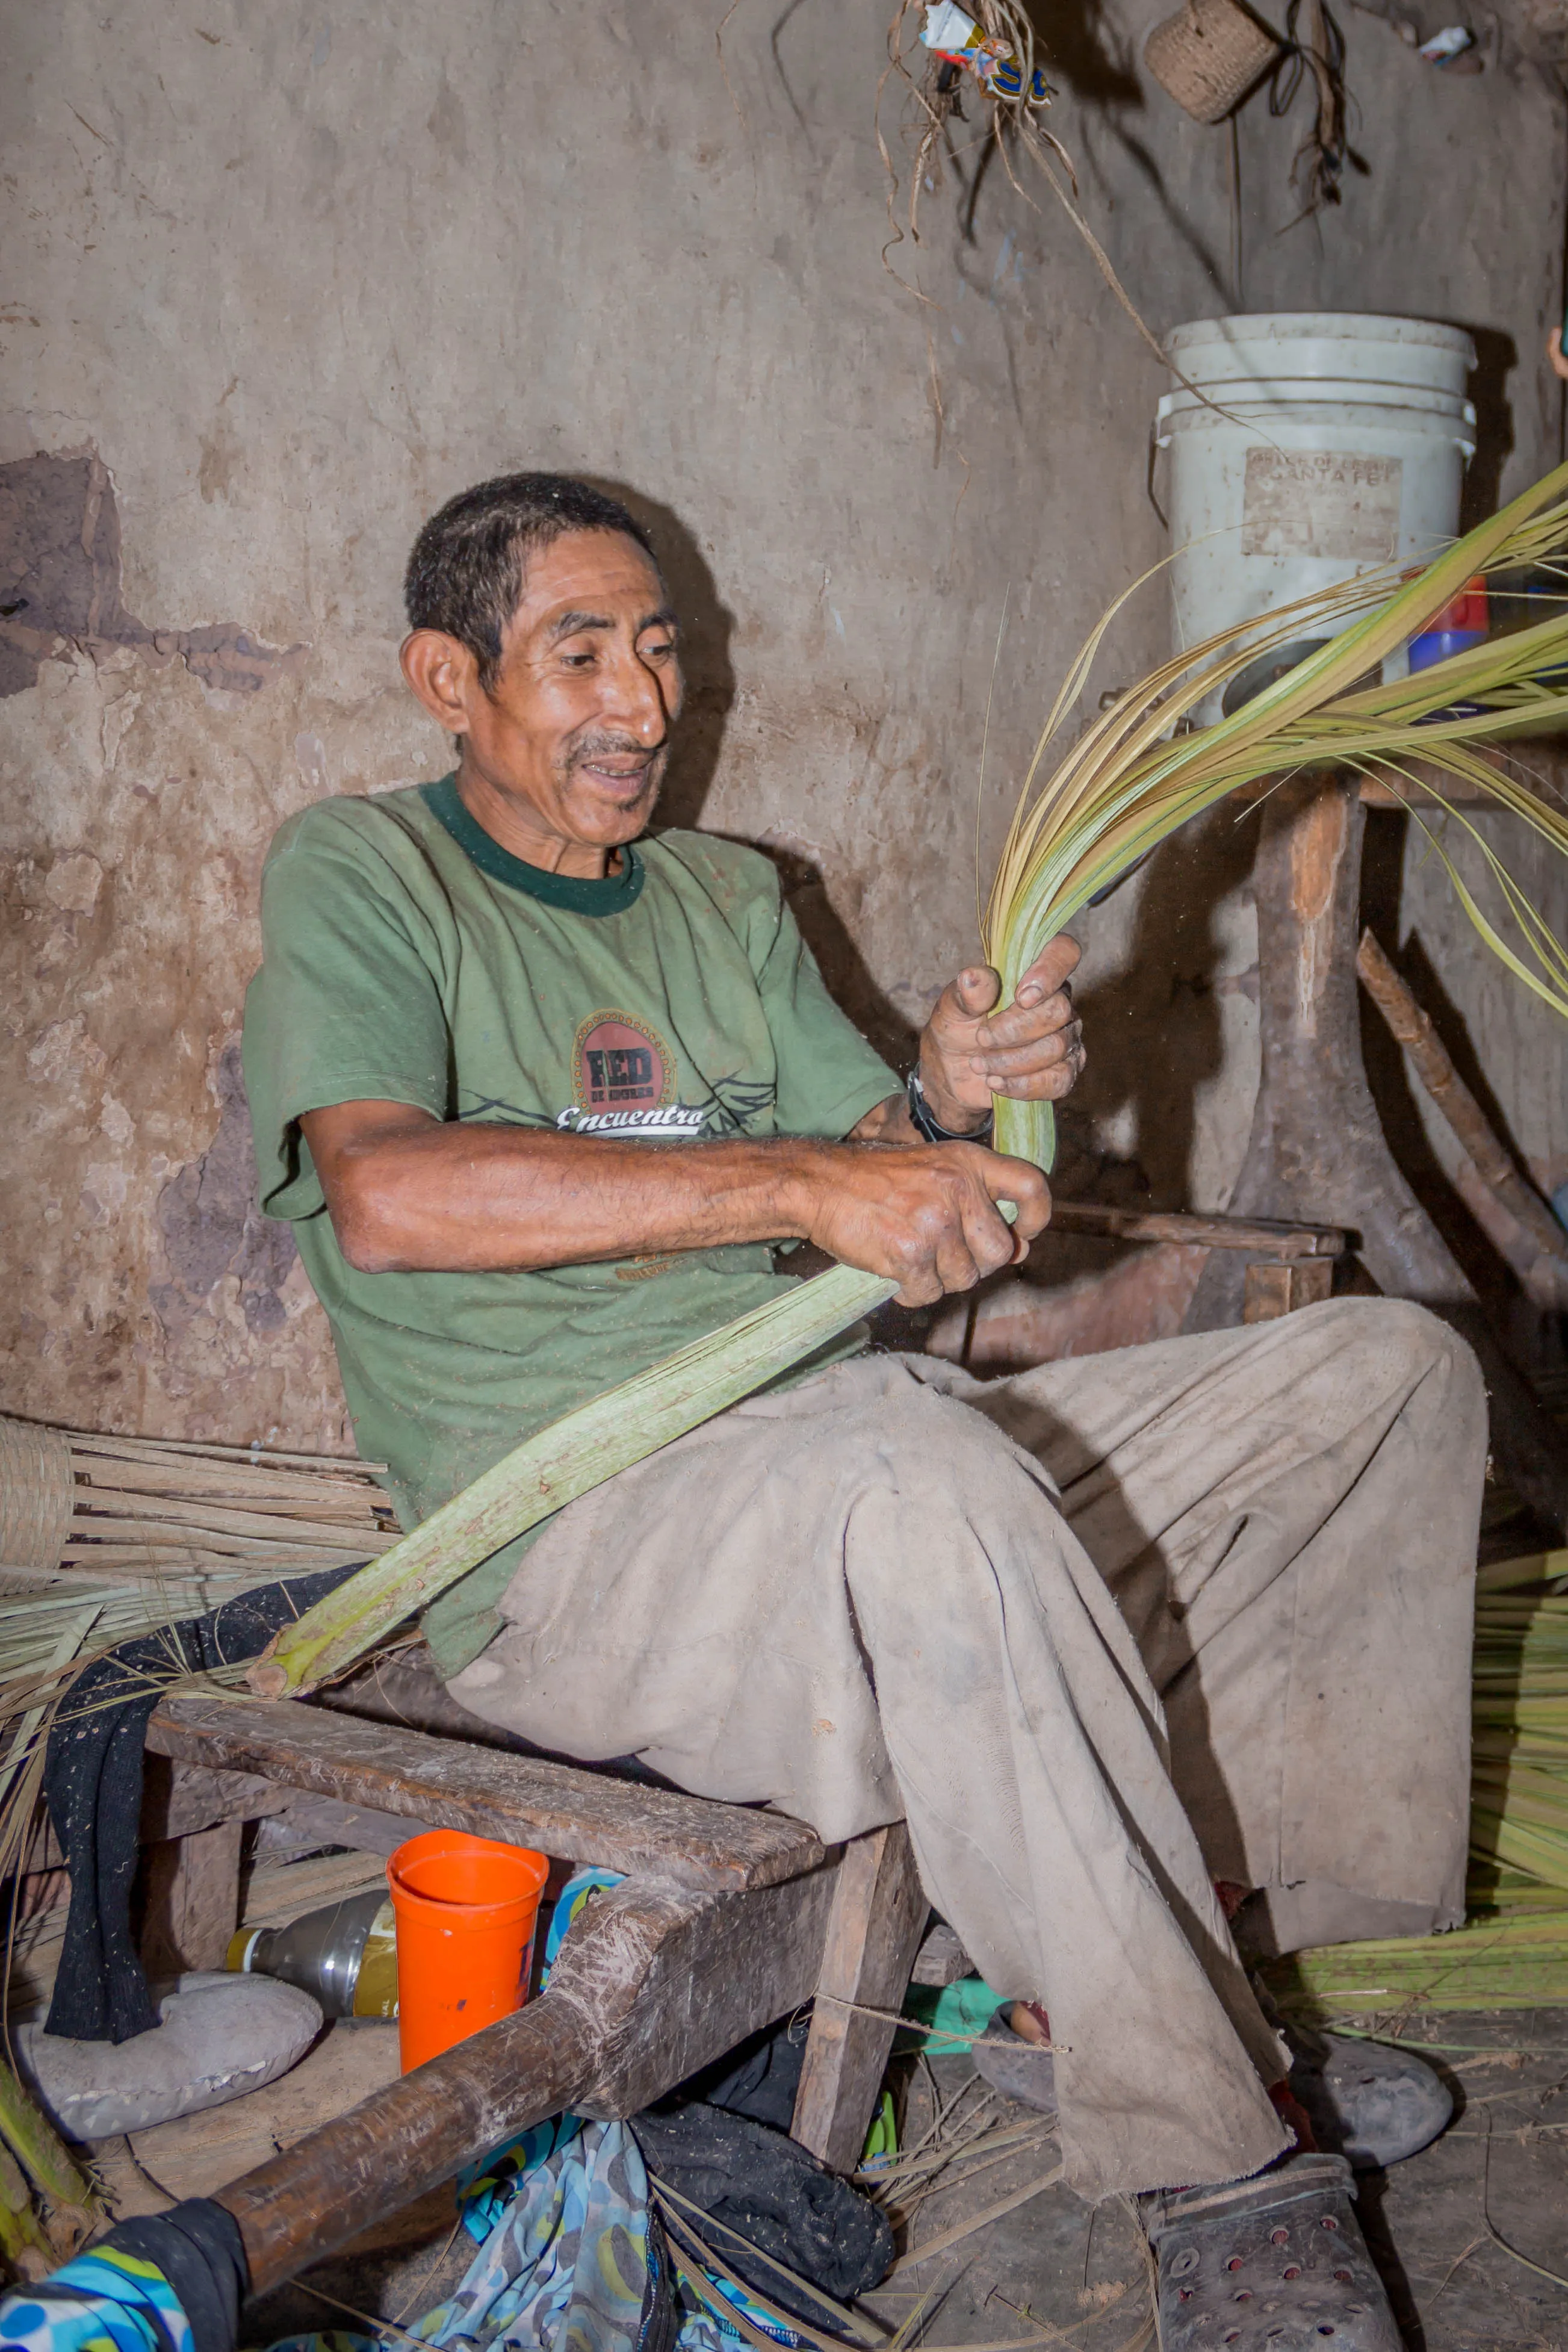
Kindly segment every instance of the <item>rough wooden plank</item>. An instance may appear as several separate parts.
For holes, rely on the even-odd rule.
[[[482,1748],[535,1756],[544,1753],[536,1743],[473,1714],[453,1696],[439,1675],[426,1643],[418,1638],[403,1646],[375,1657],[311,1698],[312,1706],[435,1736],[460,1738]],[[577,1768],[597,1772],[606,1768],[595,1765]]]
[[[221,1969],[238,1920],[240,1851],[243,1823],[234,1819],[188,1835],[166,1840],[146,1850],[146,1895],[141,1948],[144,1967],[152,1979],[172,1976],[185,1971]]]
[[[849,2172],[858,2163],[896,2026],[867,2011],[896,2011],[901,2007],[930,1906],[920,1884],[907,1827],[901,1822],[849,1843],[840,1867],[791,2129],[792,2135],[835,2171]]]
[[[287,1799],[287,1792],[277,1792],[285,1801],[275,1819],[275,1828],[285,1834],[298,1853],[313,1846],[335,1846],[386,1859],[418,1831],[418,1825],[396,1816],[310,1794]]]
[[[1053,1200],[1050,1230],[1100,1235],[1132,1242],[1158,1242],[1258,1252],[1283,1260],[1330,1258],[1344,1254],[1347,1237],[1342,1229],[1279,1221],[1178,1213],[1145,1212],[1071,1200]]]
[[[841,1861],[838,1857],[788,1883],[745,1894],[708,1896],[698,1910],[675,1888],[660,1899],[648,1883],[630,1883],[596,1900],[602,1940],[580,1947],[561,1983],[578,2000],[613,2019],[603,2037],[594,2074],[573,2100],[579,2112],[606,2119],[633,2115],[694,2072],[810,2000],[818,1983]],[[648,1958],[638,2001],[615,2014],[612,1992],[620,1962],[613,1938],[643,1938],[661,1902],[666,1921]],[[549,1986],[558,1985],[559,1958]]]
[[[288,1794],[260,1776],[225,1770],[214,1770],[153,1754],[144,1759],[143,1793],[138,1841],[144,1845],[191,1834],[224,1822],[259,1819],[286,1809]]]
[[[540,1999],[382,2089],[296,2145],[214,2192],[238,2221],[254,2293],[264,2293],[310,2262],[333,2252],[383,2214],[423,2196],[474,2158],[567,2106],[591,2062],[592,2031],[549,1991]]]
[[[933,1989],[942,1989],[978,1972],[956,1932],[946,1922],[939,1921],[930,1927],[918,1949],[909,1979],[912,1985]]]
[[[406,1731],[294,1702],[258,1705],[183,1694],[162,1703],[149,1727],[148,1747],[184,1761],[255,1773],[293,1787],[433,1826],[449,1826],[631,1874],[655,1874],[689,1886],[737,1889],[777,1884],[821,1863],[825,1849],[809,1827],[780,1815],[622,1783],[565,1766]]]
[[[565,2107],[597,2115],[631,2113],[751,2031],[793,2007],[815,1981],[834,1881],[831,1867],[755,1894],[719,1895],[653,1882],[630,1883],[594,1901],[564,1942],[546,1992],[520,2011],[377,2092],[298,2144],[215,2192],[239,2221],[255,2291],[259,2294],[351,2239],[374,2220],[434,2188],[474,2157]]]

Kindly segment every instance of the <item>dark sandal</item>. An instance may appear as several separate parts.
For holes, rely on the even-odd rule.
[[[1447,2126],[1453,2114],[1453,2095],[1430,2063],[1412,2052],[1370,2041],[1290,2029],[1288,2037],[1295,2053],[1289,2086],[1308,2114],[1318,2147],[1343,2154],[1357,2170],[1386,2168],[1423,2149]]]
[[[984,2036],[973,2044],[971,2053],[977,2071],[992,2088],[1022,2104],[1054,2116],[1058,2110],[1052,2052],[1049,2048],[1034,2044],[1014,2032],[1009,2021],[1011,2001],[999,2005],[989,2021]]]
[[[1140,2200],[1144,2225],[1157,2258],[1159,2342],[1165,2352],[1321,2352],[1332,2338],[1334,2352],[1401,2352],[1401,2340],[1386,2294],[1371,2261],[1351,2204],[1356,2194],[1351,2167],[1342,2156],[1300,2154],[1260,2177],[1221,2187],[1184,2189]]]

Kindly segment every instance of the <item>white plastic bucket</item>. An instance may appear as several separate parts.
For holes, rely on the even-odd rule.
[[[1176,648],[1181,651],[1218,631],[1384,564],[1409,565],[1435,552],[1457,533],[1464,467],[1474,452],[1475,410],[1463,394],[1477,356],[1468,333],[1433,322],[1354,314],[1277,313],[1190,323],[1175,329],[1168,345],[1174,363],[1218,405],[1208,407],[1183,384],[1160,399],[1155,436],[1170,456],[1166,499],[1174,551],[1170,567]],[[1218,695],[1196,710],[1200,724],[1219,717]]]

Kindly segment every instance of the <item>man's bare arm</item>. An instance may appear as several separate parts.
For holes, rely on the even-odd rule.
[[[481,1123],[442,1122],[413,1106],[359,1100],[310,1111],[301,1121],[343,1255],[360,1270],[520,1271],[740,1242],[810,1240],[844,1262],[897,1281],[905,1305],[927,1304],[1019,1259],[1050,1218],[1049,1191],[1038,1169],[975,1146],[784,1139],[660,1145]],[[1018,1204],[1016,1231],[996,1211],[999,1198]]]

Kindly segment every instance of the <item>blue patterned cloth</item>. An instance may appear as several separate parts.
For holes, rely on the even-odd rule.
[[[609,1890],[621,1884],[624,1874],[591,1865],[579,1870],[567,1881],[553,1908],[546,1937],[545,1964],[541,1973],[541,1987],[548,1982],[549,1974],[567,1933],[576,1920],[591,1895],[599,1890]]]
[[[650,2240],[648,2181],[635,2141],[624,2124],[582,2123],[563,2117],[535,2128],[479,2170],[459,2194],[465,2225],[482,2240],[474,2262],[452,2298],[423,2315],[413,2332],[444,2352],[478,2352],[517,2347],[538,2352],[637,2352],[664,2252]]]
[[[194,2352],[194,2336],[185,2313],[167,2278],[154,2263],[106,2243],[68,2262],[40,2288],[19,2288],[0,2298],[0,2347],[19,2352]]]
[[[534,2128],[459,2179],[457,2201],[464,2224],[480,2242],[473,2263],[454,2294],[403,2330],[444,2352],[643,2352],[671,2261],[662,2232],[651,2221],[648,2180],[640,2149],[628,2126],[560,2116]],[[713,2315],[692,2291],[671,2280],[677,2352],[736,2352],[741,2330]],[[710,2278],[709,2290],[788,2352],[801,2340],[741,2288]],[[335,2331],[281,2339],[269,2352],[390,2352],[384,2339]]]

